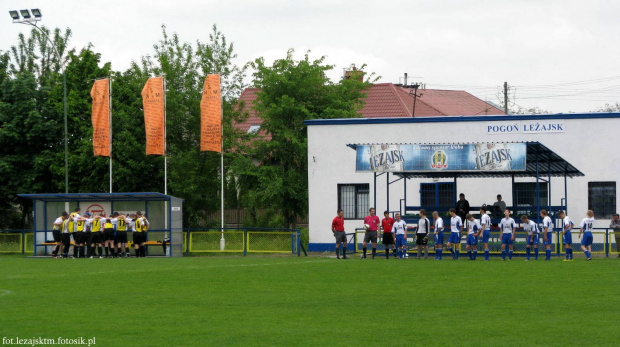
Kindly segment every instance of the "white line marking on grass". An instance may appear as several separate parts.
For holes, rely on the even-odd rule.
[[[317,263],[330,262],[334,261],[331,259],[323,259],[321,260],[311,260],[295,262],[284,262],[266,263],[244,264],[215,265],[184,267],[183,269],[201,270],[208,269],[244,267],[274,266],[281,265],[293,265]],[[130,269],[124,268],[117,271],[108,271],[86,272],[80,273],[80,276],[87,275],[92,275],[111,274],[118,273],[122,274],[131,273],[159,272],[166,271],[175,271],[179,269],[177,267],[171,268],[166,268],[159,267],[147,269],[136,268]],[[17,275],[4,277],[6,279],[15,279],[38,278],[40,277],[37,275],[33,274],[31,275]],[[75,273],[53,273],[53,277],[70,277],[75,276]]]
[[[4,296],[12,293],[12,292],[8,290],[0,289],[0,296]]]

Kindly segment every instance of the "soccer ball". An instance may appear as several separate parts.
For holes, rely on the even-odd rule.
[[[363,226],[366,231],[368,231],[370,226],[369,224],[364,224],[364,226]]]
[[[404,256],[404,258],[408,258],[409,257],[408,253],[405,253]]]

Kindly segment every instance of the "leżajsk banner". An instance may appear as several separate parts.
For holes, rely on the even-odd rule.
[[[95,81],[91,90],[92,106],[92,118],[91,118],[93,129],[93,152],[94,156],[110,156],[110,130],[109,79],[105,78],[106,79],[100,79]]]
[[[165,121],[163,77],[149,78],[142,91],[143,105],[145,123],[146,143],[146,155],[164,155],[164,147]]]
[[[426,172],[449,171],[524,171],[526,167],[526,143],[471,143],[467,144],[381,144],[356,145],[356,171],[361,172],[367,171],[376,172]]]
[[[221,146],[222,122],[220,76],[216,74],[206,76],[203,87],[201,103],[200,102],[201,114],[201,134],[200,151],[208,151],[221,152]]]

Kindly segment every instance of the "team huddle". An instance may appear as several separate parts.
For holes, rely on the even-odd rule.
[[[432,215],[434,221],[432,226],[425,209],[420,210],[420,218],[415,233],[415,239],[417,247],[417,259],[428,258],[428,244],[429,236],[434,236],[435,252],[435,260],[442,260],[444,248],[450,252],[453,260],[459,260],[462,233],[467,232],[465,247],[469,260],[477,260],[478,244],[481,243],[485,261],[490,260],[489,241],[491,237],[491,217],[487,214],[486,205],[480,208],[481,219],[475,219],[472,214],[467,214],[465,224],[454,208],[450,209],[450,230],[445,245],[444,222],[436,210]],[[407,232],[408,226],[399,213],[395,214],[393,219],[386,210],[382,221],[376,216],[374,208],[370,208],[369,215],[364,218],[364,226],[365,232],[362,259],[367,259],[367,245],[370,241],[372,248],[372,260],[376,255],[377,240],[379,231],[383,231],[383,238],[382,242],[385,246],[385,258],[389,260],[391,248],[394,258],[400,259],[407,258]],[[538,260],[539,252],[538,246],[541,239],[545,248],[545,260],[551,260],[552,234],[554,230],[553,222],[546,210],[541,210],[540,215],[543,219],[541,228],[526,215],[522,215],[520,219],[526,234],[526,261],[530,260],[533,248],[534,254],[534,260]],[[510,210],[506,209],[504,213],[504,217],[499,224],[501,247],[501,255],[503,260],[512,260],[517,224],[514,219],[510,217]],[[581,247],[588,261],[591,260],[591,248],[593,240],[592,230],[594,222],[594,214],[593,210],[588,210],[585,218],[581,221],[579,236],[581,240]],[[557,215],[562,223],[560,233],[565,252],[565,261],[573,261],[572,238],[572,229],[574,224],[564,211],[558,211]],[[340,258],[339,248],[342,242],[343,248],[343,258],[346,259],[346,248],[347,244],[344,226],[344,210],[338,210],[338,214],[332,222],[332,231],[336,239],[336,255]]]
[[[88,212],[81,216],[79,207],[74,210],[70,215],[65,211],[54,221],[52,233],[56,246],[52,253],[52,258],[68,258],[71,244],[71,238],[73,238],[73,258],[104,258],[103,250],[105,249],[105,258],[130,257],[127,232],[133,232],[133,242],[136,257],[146,257],[146,233],[151,225],[139,210],[134,214],[125,215],[115,212],[109,217],[99,215],[91,216]]]

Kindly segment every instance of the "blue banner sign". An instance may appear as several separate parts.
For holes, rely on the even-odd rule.
[[[387,172],[418,172],[453,171],[524,171],[526,167],[526,143],[471,143],[466,144],[380,144],[358,145],[356,149],[356,171]]]

